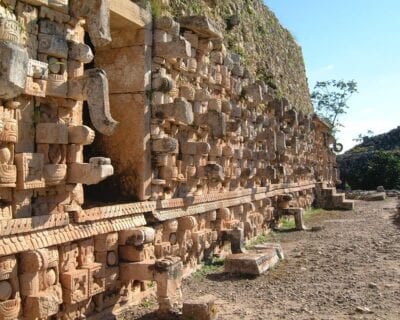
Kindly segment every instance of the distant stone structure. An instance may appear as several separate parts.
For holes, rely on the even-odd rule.
[[[1,0],[0,5],[0,173],[0,320],[28,319],[101,319],[112,314],[117,316],[152,292],[155,282],[160,311],[167,311],[181,303],[180,280],[208,257],[227,254],[231,230],[243,229],[244,239],[251,239],[263,232],[288,208],[308,208],[316,199],[331,206],[352,208],[344,199],[329,202],[336,179],[335,157],[330,147],[333,142],[327,126],[317,118],[293,108],[285,98],[279,98],[263,80],[256,80],[248,73],[237,55],[228,52],[221,33],[206,16],[192,16],[175,20],[169,16],[159,16],[153,23],[150,12],[127,0]]]

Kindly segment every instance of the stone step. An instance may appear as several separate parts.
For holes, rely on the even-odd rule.
[[[266,243],[261,245],[256,246],[256,249],[244,253],[232,254],[227,256],[225,260],[224,267],[225,272],[237,274],[260,275],[264,273],[275,266],[278,262],[284,258],[283,252],[281,246],[278,244],[270,243]]]
[[[335,194],[336,192],[336,188],[323,188],[322,191],[322,195],[326,196],[330,196]]]
[[[341,204],[340,208],[343,210],[353,210],[354,208],[354,201],[350,200],[344,200]]]

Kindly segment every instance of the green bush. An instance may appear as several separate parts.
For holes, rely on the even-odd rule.
[[[353,189],[375,190],[379,186],[383,186],[387,189],[400,189],[400,154],[395,152],[383,151],[378,151],[370,154],[366,157],[358,158],[354,158],[351,160],[347,160],[345,163],[341,164],[341,168],[343,175],[342,180]]]

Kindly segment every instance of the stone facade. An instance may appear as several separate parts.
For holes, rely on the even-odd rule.
[[[153,24],[150,13],[130,1],[82,0],[2,0],[0,4],[0,49],[1,53],[0,100],[0,319],[97,319],[110,314],[118,315],[154,291],[154,282],[161,312],[181,304],[180,279],[192,271],[206,258],[227,254],[234,230],[243,230],[243,240],[251,239],[268,229],[289,208],[306,208],[336,182],[335,162],[327,127],[318,119],[294,108],[287,99],[277,98],[263,81],[251,79],[237,55],[227,52],[221,31],[205,16],[195,16],[177,21],[169,16],[158,17]]]

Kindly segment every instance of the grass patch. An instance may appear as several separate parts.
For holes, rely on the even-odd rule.
[[[287,230],[295,228],[295,222],[294,217],[290,216],[283,216],[285,217],[281,218],[280,225],[280,229],[285,230]]]
[[[155,18],[159,18],[162,14],[162,5],[160,0],[150,0],[151,9],[152,13],[152,16]]]
[[[263,233],[259,235],[254,239],[252,240],[246,245],[246,249],[251,250],[249,249],[254,249],[256,245],[262,244],[269,241],[269,236],[267,234]]]
[[[145,299],[141,302],[140,306],[141,308],[146,309],[151,309],[155,307],[157,305],[154,302],[147,299]]]
[[[281,224],[280,229],[283,230],[289,230],[295,228],[295,221],[293,216],[285,216],[281,218]],[[325,212],[325,210],[320,208],[311,208],[307,210],[306,210],[304,214],[304,221],[306,222],[310,220],[311,218],[321,214]]]
[[[194,273],[193,272],[193,277],[197,279],[201,279],[212,273],[222,272],[223,271],[224,259],[220,258],[215,258],[210,261],[205,263],[201,268]]]

